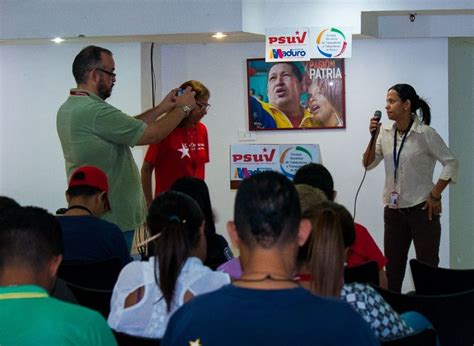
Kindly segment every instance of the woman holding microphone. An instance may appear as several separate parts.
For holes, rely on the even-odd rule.
[[[372,169],[384,160],[386,177],[383,195],[385,207],[384,212],[384,248],[388,263],[386,267],[389,289],[400,293],[405,272],[408,252],[413,239],[417,259],[434,266],[438,266],[441,229],[440,216],[442,209],[441,199],[443,191],[450,182],[456,182],[458,162],[437,132],[429,126],[431,117],[429,104],[418,96],[414,88],[407,84],[397,84],[388,89],[385,108],[389,119],[395,122],[381,127],[377,117],[373,117],[370,122],[370,130],[373,136],[363,156],[363,164],[368,169]],[[444,167],[436,183],[433,183],[434,166],[438,160]]]

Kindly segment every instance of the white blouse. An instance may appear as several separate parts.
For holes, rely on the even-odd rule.
[[[426,200],[434,185],[433,175],[436,162],[438,161],[444,166],[438,179],[457,181],[458,162],[438,133],[432,128],[422,123],[416,116],[406,138],[406,142],[401,150],[396,185],[394,181],[394,171],[395,167],[393,159],[394,136],[396,129],[396,123],[386,125],[382,127],[376,142],[375,159],[368,167],[369,170],[377,166],[380,161],[384,160],[386,177],[383,197],[385,206],[389,204],[390,195],[394,190],[400,194],[398,207],[403,208],[414,206]],[[397,156],[402,139],[397,137]]]
[[[167,309],[167,305],[158,286],[155,281],[154,268],[155,257],[150,257],[149,261],[137,262],[132,262],[125,266],[121,272],[114,288],[111,303],[111,311],[108,318],[108,323],[111,328],[118,331],[133,335],[151,338],[162,338],[166,329],[169,319],[176,310],[183,305],[184,296],[187,290],[195,296],[216,290],[225,285],[230,283],[230,278],[226,273],[214,272],[203,264],[200,259],[193,257],[187,259],[176,282],[175,293],[169,313]],[[143,296],[139,303],[124,309],[125,300],[128,295],[143,286],[145,288]]]

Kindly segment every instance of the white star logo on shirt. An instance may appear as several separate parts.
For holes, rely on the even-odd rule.
[[[200,343],[200,338],[196,339],[198,340],[193,341],[189,341],[189,346],[202,346],[201,341]]]
[[[181,149],[176,149],[181,152],[182,156],[181,154],[181,159],[182,159],[187,156],[188,157],[190,158],[189,149],[183,142],[182,145]]]

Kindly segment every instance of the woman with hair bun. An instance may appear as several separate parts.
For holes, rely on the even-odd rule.
[[[182,177],[175,181],[171,187],[171,190],[181,192],[187,194],[196,201],[203,213],[205,225],[205,234],[207,242],[207,255],[204,264],[214,270],[222,264],[233,258],[233,254],[225,238],[221,235],[217,233],[214,221],[214,215],[208,187],[204,180],[193,177]]]
[[[396,84],[388,89],[385,108],[389,119],[395,123],[381,127],[376,117],[371,118],[369,129],[373,136],[363,156],[363,164],[368,169],[372,169],[384,160],[386,176],[383,195],[385,207],[384,212],[384,248],[388,263],[386,267],[389,290],[400,292],[405,273],[408,250],[413,239],[417,259],[434,266],[439,264],[439,250],[441,230],[440,217],[442,209],[441,202],[442,192],[450,182],[456,182],[458,163],[439,134],[430,126],[431,114],[429,105],[418,95],[413,87],[407,84]],[[436,162],[443,164],[443,169],[436,183],[433,183],[433,175]]]
[[[147,220],[151,236],[146,242],[152,246],[152,256],[146,261],[129,263],[122,271],[114,288],[111,304],[111,312],[108,318],[108,324],[112,329],[132,335],[153,338],[162,338],[171,315],[181,306],[195,296],[215,290],[231,282],[227,274],[212,271],[202,263],[206,256],[206,239],[204,231],[204,217],[197,203],[188,195],[174,191],[169,191],[161,194],[152,202]]]

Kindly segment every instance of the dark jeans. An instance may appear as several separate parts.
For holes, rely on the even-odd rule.
[[[388,281],[388,289],[396,292],[400,292],[405,274],[408,252],[413,239],[417,259],[434,266],[438,266],[439,262],[439,248],[440,244],[441,228],[439,216],[433,216],[432,220],[428,220],[428,212],[422,208],[426,202],[420,204],[409,208],[391,209],[385,206],[384,213],[384,221],[385,225],[384,240],[384,247],[385,255],[388,260],[386,270]]]

